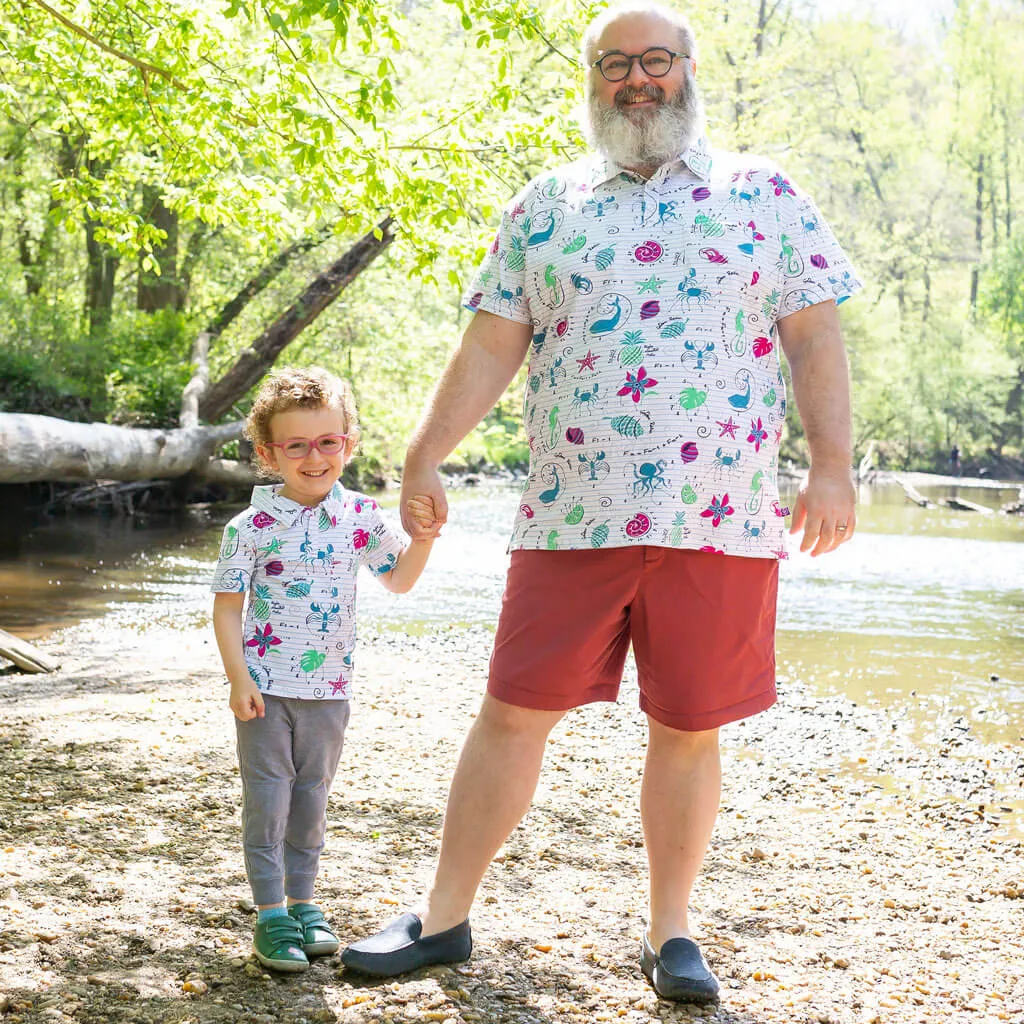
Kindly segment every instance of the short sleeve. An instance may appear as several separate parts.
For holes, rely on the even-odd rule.
[[[784,282],[778,314],[779,318],[821,302],[833,300],[839,305],[861,289],[862,283],[829,226],[809,195],[778,172],[770,180],[775,190],[779,232],[779,265]]]
[[[463,297],[463,305],[471,311],[488,312],[519,323],[531,323],[532,319],[526,294],[526,260],[527,238],[524,197],[521,193],[505,209],[498,232]]]
[[[365,566],[375,575],[382,575],[394,568],[401,553],[406,545],[403,537],[385,520],[377,503],[371,499],[363,498],[360,503],[359,520],[355,533],[356,554],[360,564]]]
[[[222,537],[218,561],[214,570],[211,590],[216,593],[243,593],[248,591],[256,563],[256,546],[248,529],[248,515],[237,516],[226,525]]]

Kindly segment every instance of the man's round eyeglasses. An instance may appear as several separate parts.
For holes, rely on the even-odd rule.
[[[300,438],[292,438],[282,442],[267,442],[267,446],[273,448],[281,448],[287,458],[296,460],[306,458],[314,448],[327,457],[338,455],[344,450],[348,435],[329,433],[320,436],[314,439]]]
[[[652,78],[664,77],[671,69],[674,59],[681,57],[689,60],[689,55],[662,47],[652,47],[640,54],[630,55],[617,51],[609,51],[593,62],[592,67],[596,67],[607,81],[616,82],[626,79],[631,72],[634,61],[639,61],[642,70]]]

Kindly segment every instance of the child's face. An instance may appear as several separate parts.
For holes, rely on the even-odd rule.
[[[275,414],[269,423],[272,446],[257,445],[257,451],[261,459],[280,474],[283,480],[282,494],[287,498],[306,505],[316,505],[328,494],[338,479],[351,455],[353,444],[351,439],[345,440],[337,453],[326,455],[311,444],[308,454],[301,458],[289,458],[280,445],[298,440],[312,442],[327,435],[344,435],[347,431],[347,424],[342,410],[322,407],[317,409],[295,409]]]

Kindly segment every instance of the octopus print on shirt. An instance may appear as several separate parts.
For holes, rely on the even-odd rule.
[[[255,487],[250,507],[226,524],[211,590],[215,592],[240,592],[248,595],[243,631],[244,653],[249,672],[260,690],[279,696],[312,699],[350,699],[356,633],[356,578],[360,565],[379,575],[392,570],[405,543],[385,522],[375,501],[337,485],[318,506],[308,507],[280,495],[278,486]]]
[[[776,167],[756,157],[710,151],[703,137],[647,181],[602,159],[586,160],[535,178],[506,208],[498,234],[464,298],[465,306],[531,325],[534,332],[524,405],[524,423],[531,452],[530,469],[509,547],[563,549],[644,544],[700,549],[751,557],[786,558],[784,522],[777,486],[778,455],[787,404],[779,357],[778,320],[823,300],[841,303],[862,286],[816,206]]]

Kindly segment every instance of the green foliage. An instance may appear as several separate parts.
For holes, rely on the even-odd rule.
[[[1024,234],[1019,234],[1010,238],[1004,247],[997,253],[987,273],[982,294],[981,306],[992,326],[1004,342],[1008,356],[1024,369]]]
[[[104,345],[105,386],[107,417],[111,422],[133,425],[168,427],[177,425],[182,392],[192,373],[189,359],[191,331],[183,316],[169,309],[153,314],[139,313],[118,318]]]
[[[386,473],[395,465],[468,315],[457,307],[458,293],[489,241],[504,201],[541,168],[574,159],[583,147],[573,114],[581,98],[579,33],[601,4],[580,0],[415,0],[230,0],[224,7],[193,0],[0,1],[0,403],[7,408],[160,425],[174,424],[195,335],[275,253],[327,224],[335,237],[295,262],[247,306],[210,353],[214,380],[326,263],[387,214],[394,215],[399,241],[285,352],[282,362],[323,364],[353,379],[364,422],[363,471]],[[1024,216],[1024,11],[995,0],[961,0],[933,46],[902,35],[868,13],[817,20],[795,1],[713,0],[689,9],[700,45],[699,69],[713,143],[776,158],[818,201],[868,287],[841,312],[851,358],[858,453],[873,438],[902,466],[942,465],[954,439],[966,455],[1020,450],[1024,379],[1024,246],[1018,228]],[[513,394],[458,449],[465,461],[516,464],[528,458]],[[181,297],[153,314],[137,311],[139,272],[146,282],[182,282]],[[800,429],[792,416],[784,456],[802,457]],[[702,399],[695,388],[684,404],[692,413]]]

